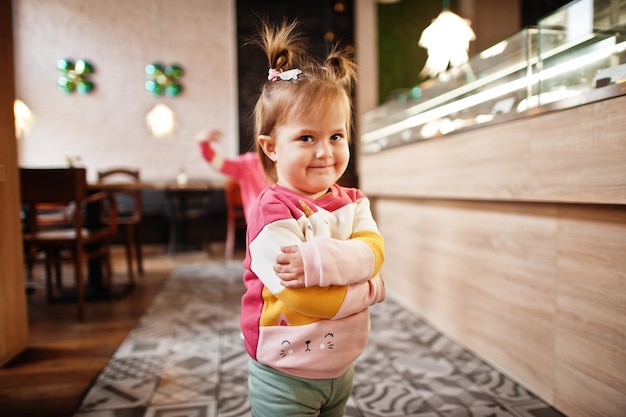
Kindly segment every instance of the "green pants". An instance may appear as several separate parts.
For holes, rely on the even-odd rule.
[[[249,400],[253,417],[308,417],[312,416],[327,417],[343,417],[352,390],[354,370],[353,365],[341,376],[331,379],[309,379],[292,376],[261,364],[250,358],[248,366],[249,374],[248,384],[249,388]]]

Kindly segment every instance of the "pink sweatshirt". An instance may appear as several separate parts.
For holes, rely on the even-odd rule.
[[[292,375],[311,379],[334,378],[342,374],[362,352],[368,340],[370,326],[368,306],[384,300],[384,285],[379,272],[384,259],[384,242],[373,219],[368,200],[359,190],[333,185],[326,195],[314,200],[275,184],[262,191],[248,225],[248,239],[244,278],[246,292],[242,299],[241,325],[247,351],[252,358],[263,364]],[[306,287],[297,289],[284,288],[272,268],[282,245],[298,245],[304,261]]]

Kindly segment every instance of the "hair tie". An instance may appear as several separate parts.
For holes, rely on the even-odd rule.
[[[296,68],[286,71],[282,71],[271,68],[269,69],[268,80],[274,81],[283,80],[294,80],[298,78],[298,75],[302,74],[302,71]]]

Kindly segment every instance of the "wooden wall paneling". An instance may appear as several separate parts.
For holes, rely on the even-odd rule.
[[[17,146],[14,129],[13,115],[14,88],[11,2],[0,2],[0,62],[4,63],[3,75],[0,79],[0,367],[26,347],[28,336],[28,329],[24,280],[23,257],[19,210],[19,183],[17,161]]]
[[[626,207],[602,207],[570,206],[559,208],[558,274],[559,292],[557,302],[556,331],[555,404],[569,414],[618,416],[626,410]]]
[[[383,274],[388,292],[409,308],[423,316],[435,326],[570,416],[608,415],[619,416],[626,406],[626,304],[626,209],[622,206],[541,204],[516,202],[460,201],[376,198],[374,206],[379,225],[386,241],[386,258]]]
[[[423,315],[436,326],[507,373],[545,398],[552,399],[553,349],[553,333],[556,293],[556,223],[553,206],[475,202],[415,201],[407,200],[378,200],[376,204],[379,224],[386,241],[386,260],[383,272],[387,288],[406,306]],[[540,356],[535,352],[548,352]]]
[[[552,200],[573,202],[626,203],[626,141],[624,135],[626,128],[626,96],[620,97],[530,119],[528,123],[531,154],[530,176],[531,182],[528,198],[535,200]]]

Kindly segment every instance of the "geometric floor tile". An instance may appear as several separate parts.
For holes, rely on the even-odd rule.
[[[145,417],[212,417],[216,416],[214,403],[208,402],[210,403],[184,403],[172,405],[150,407],[147,411]]]
[[[244,291],[242,280],[243,267],[240,261],[199,263],[178,266],[138,323],[118,349],[85,396],[74,417],[251,417],[247,394],[247,356],[240,333],[239,322],[240,299]],[[365,350],[355,363],[354,386],[345,417],[562,417],[560,413],[543,402],[527,390],[439,332],[420,317],[408,311],[388,296],[385,301],[371,308],[371,338]]]
[[[200,374],[195,375],[173,376],[162,376],[159,380],[153,397],[150,403],[156,404],[198,402],[215,401],[218,387],[216,375],[210,376]]]

